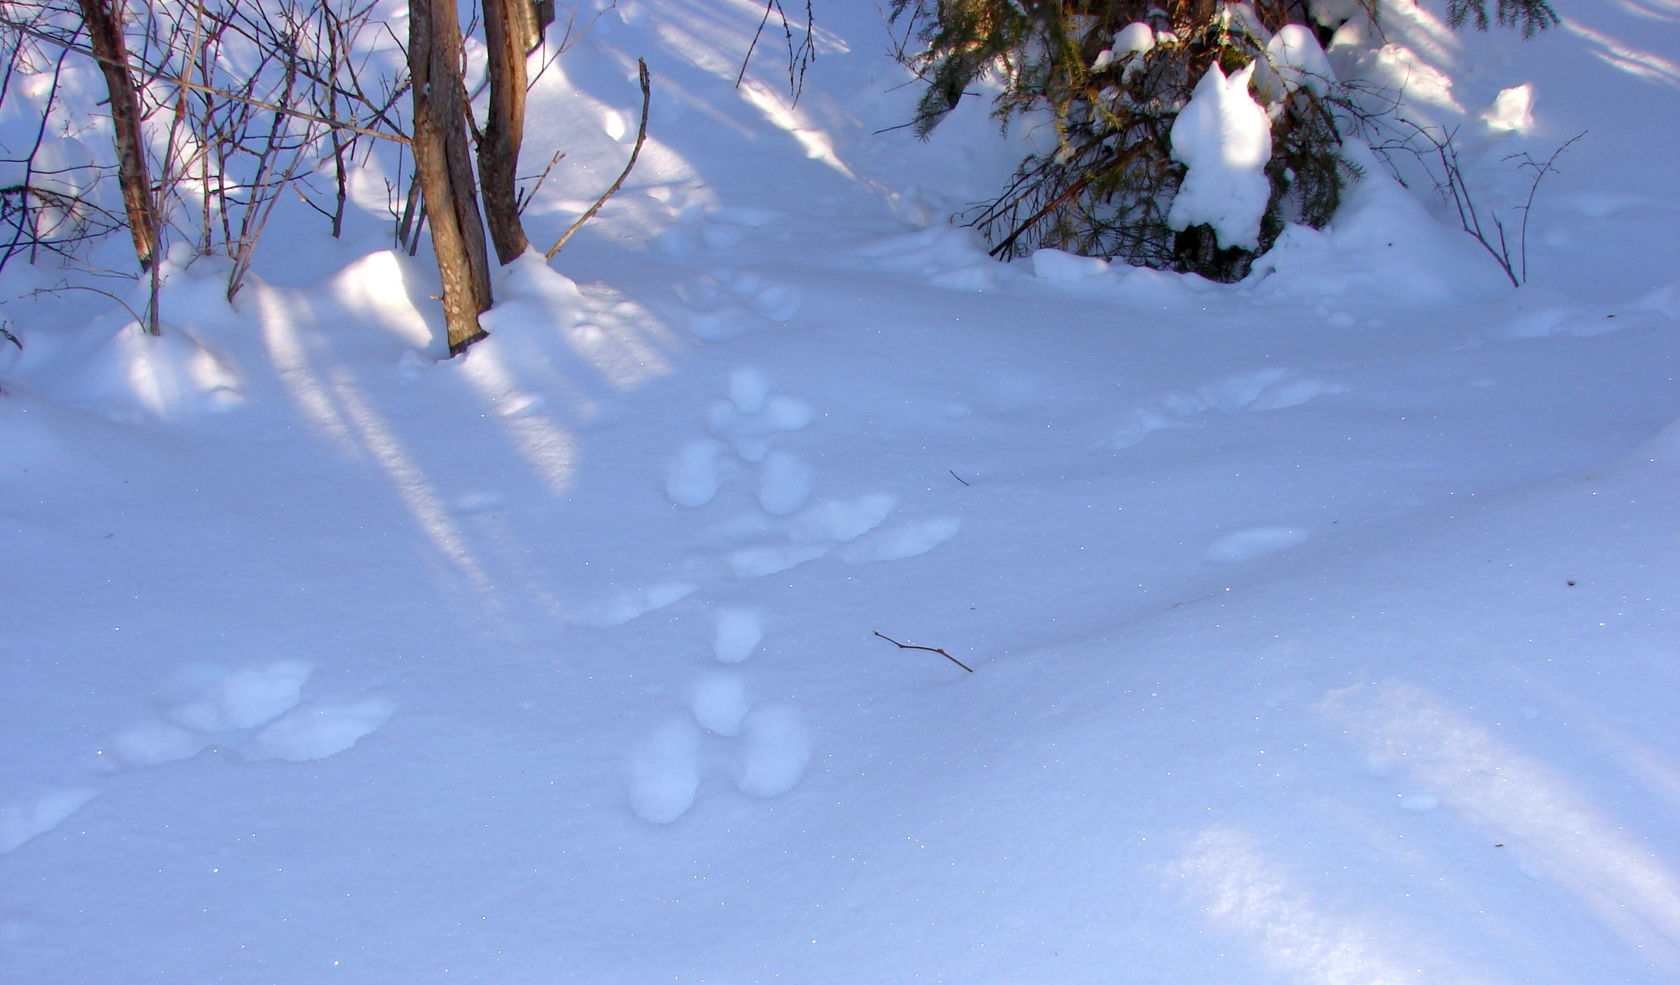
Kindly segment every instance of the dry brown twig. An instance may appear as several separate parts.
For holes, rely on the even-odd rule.
[[[650,80],[645,60],[638,58],[639,80],[643,101],[637,137],[629,160],[617,179],[589,209],[585,211],[546,253],[545,259],[551,260],[583,225],[597,213],[608,199],[618,191],[635,166],[646,137],[650,100]]]
[[[275,103],[241,95],[232,91],[203,84],[187,78],[170,77],[155,73],[137,73],[137,80],[147,82],[164,82],[169,85],[309,122],[317,123],[342,130],[404,145],[411,144],[407,136],[383,131],[294,109]],[[0,17],[0,26],[7,27],[27,36],[61,47],[68,48],[102,63],[106,62],[90,50],[71,44],[19,22]]]
[[[912,649],[938,653],[967,672],[974,673],[973,669],[951,655],[943,649],[902,643],[876,631],[874,635],[902,649]]]

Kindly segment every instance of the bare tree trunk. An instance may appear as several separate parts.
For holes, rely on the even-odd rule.
[[[529,244],[520,220],[516,184],[518,160],[522,141],[528,80],[525,58],[542,41],[537,12],[530,0],[483,0],[490,89],[489,115],[478,145],[478,161],[484,199],[485,216],[500,263],[509,264],[526,250]]]
[[[136,253],[142,271],[151,268],[157,243],[158,228],[141,131],[141,115],[136,86],[129,70],[128,54],[123,37],[119,0],[79,0],[95,57],[105,77],[115,138],[119,180]]]
[[[477,318],[492,304],[486,243],[471,167],[464,86],[461,78],[462,44],[455,0],[413,0],[410,6],[409,59],[414,106],[412,146],[443,286],[443,303],[450,354],[458,354],[486,335]]]

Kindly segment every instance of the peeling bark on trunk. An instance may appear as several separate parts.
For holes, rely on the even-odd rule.
[[[528,81],[526,58],[542,39],[537,12],[528,0],[484,0],[484,9],[490,91],[488,118],[478,146],[478,161],[484,199],[485,216],[498,258],[502,264],[510,263],[527,249],[528,241],[521,224],[516,186],[517,170],[523,132]]]
[[[94,54],[104,76],[108,92],[121,191],[138,261],[142,270],[149,270],[153,263],[158,230],[141,129],[141,114],[136,87],[130,72],[126,45],[123,38],[121,14],[117,7],[118,0],[79,0]]]
[[[443,303],[450,354],[458,354],[486,335],[477,317],[492,304],[486,241],[472,173],[464,89],[461,76],[462,43],[454,0],[414,0],[410,8],[409,58],[414,105],[413,148],[443,287]]]

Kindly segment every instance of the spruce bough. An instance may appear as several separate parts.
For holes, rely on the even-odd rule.
[[[995,70],[1004,85],[993,110],[1005,127],[1025,113],[1047,111],[1054,126],[1054,146],[1028,156],[1000,195],[960,216],[986,236],[994,256],[1010,259],[1047,247],[1230,282],[1240,280],[1291,221],[1321,228],[1334,215],[1356,170],[1342,154],[1342,125],[1320,46],[1350,17],[1378,23],[1380,0],[1310,3],[1306,0],[1262,0],[1255,4],[1185,0],[893,0],[893,18],[911,21],[924,48],[909,58],[928,84],[916,112],[916,131],[926,138],[981,74]],[[1246,92],[1270,122],[1269,156],[1257,166],[1266,186],[1264,206],[1230,221],[1193,221],[1206,210],[1173,208],[1191,170],[1183,145],[1175,155],[1172,133],[1180,115],[1212,72],[1226,78],[1246,71],[1253,79]],[[1486,28],[1491,20],[1532,34],[1559,21],[1547,0],[1498,0],[1490,19],[1486,0],[1449,0],[1449,20]]]

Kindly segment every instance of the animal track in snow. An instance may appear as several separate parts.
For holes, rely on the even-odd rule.
[[[1225,413],[1234,413],[1247,409],[1260,400],[1269,388],[1285,381],[1290,375],[1289,370],[1279,367],[1270,367],[1236,374],[1194,389],[1187,394],[1176,395],[1176,400],[1185,404],[1187,414],[1207,409]],[[1253,409],[1269,409],[1264,406]],[[1287,402],[1278,406],[1289,406]]]
[[[809,732],[799,711],[790,705],[773,702],[747,710],[744,688],[736,675],[722,674],[702,679],[696,686],[690,708],[697,723],[672,719],[653,733],[630,755],[627,771],[628,798],[633,812],[648,822],[666,824],[677,820],[693,806],[703,777],[702,728],[718,736],[740,753],[733,769],[735,785],[742,792],[758,798],[772,798],[792,790],[802,780],[812,755]]]
[[[784,285],[772,285],[761,290],[753,296],[753,305],[760,315],[774,322],[786,322],[796,317],[801,310],[803,301],[801,292],[796,286]]]
[[[771,440],[775,435],[800,430],[808,426],[814,415],[812,408],[804,402],[791,397],[760,395],[757,400],[751,399],[757,379],[749,369],[743,383],[740,372],[731,385],[730,397],[714,404],[708,416],[710,430],[714,435],[730,444],[741,458],[752,463],[763,461],[770,449]]]
[[[300,762],[327,758],[347,750],[383,725],[395,710],[395,703],[388,698],[376,696],[355,701],[341,702],[315,701],[296,708],[261,729],[241,751],[243,757],[251,761],[276,760]]]
[[[318,700],[303,704],[300,693],[313,668],[304,661],[283,661],[264,667],[230,672],[202,667],[189,669],[184,676],[187,683],[198,691],[198,696],[165,709],[166,721],[147,721],[116,734],[111,745],[118,759],[131,766],[152,766],[188,759],[214,744],[227,746],[249,761],[277,759],[299,761],[325,758],[344,751],[385,723],[396,708],[391,699],[375,696],[353,701]]]
[[[246,761],[275,760],[302,761],[326,758],[345,751],[384,724],[395,710],[395,702],[379,695],[352,701],[302,701],[302,689],[312,672],[312,665],[303,661],[280,661],[269,665],[230,671],[210,666],[190,666],[162,688],[174,696],[161,710],[162,718],[143,721],[110,737],[111,759],[127,767],[149,767],[189,759],[214,745],[224,747]],[[0,854],[7,853],[56,827],[99,794],[97,789],[77,787],[51,790],[23,800],[0,805]]]
[[[50,791],[0,807],[0,855],[10,852],[36,837],[54,829],[97,795],[97,791],[86,788],[65,788]]]
[[[764,515],[739,516],[711,528],[724,538],[716,543],[725,564],[738,578],[762,577],[829,555],[851,565],[920,556],[958,534],[961,520],[947,516],[891,522],[899,500],[886,491],[810,503],[815,476],[801,459],[777,442],[781,436],[808,426],[816,414],[807,402],[776,393],[763,372],[744,366],[731,373],[722,397],[713,402],[706,417],[710,436],[683,445],[666,476],[666,493],[677,506],[696,507],[713,502],[723,485],[743,472],[725,453],[731,450],[757,481],[757,498]],[[689,718],[663,724],[632,752],[626,766],[628,801],[635,815],[654,823],[673,823],[692,807],[712,758],[705,750],[722,745],[731,751],[733,781],[741,792],[759,798],[776,797],[802,781],[811,759],[811,736],[799,710],[783,702],[750,706],[748,681],[740,672],[712,670],[691,682],[687,703]],[[717,663],[733,666],[745,662],[763,648],[763,616],[754,609],[731,607],[716,610],[712,654]],[[697,590],[693,585],[675,583],[612,597],[574,618],[577,624],[613,627]],[[775,536],[771,543],[751,543],[767,531]]]
[[[739,549],[726,555],[726,560],[733,574],[739,578],[753,578],[778,573],[824,556],[828,548],[818,545],[790,543],[769,545]]]
[[[744,306],[736,301],[732,293],[713,275],[701,275],[695,279],[679,284],[675,290],[677,299],[682,305],[682,314],[693,334],[705,341],[723,341],[740,335],[757,320]]]
[[[213,736],[166,722],[153,721],[139,724],[116,734],[112,739],[112,750],[122,762],[132,766],[148,766],[189,759],[213,743]]]
[[[709,414],[709,428],[717,438],[727,442],[744,462],[758,465],[758,500],[763,511],[773,517],[790,517],[786,542],[743,547],[725,554],[726,563],[737,577],[750,578],[777,573],[826,555],[836,545],[845,545],[841,560],[854,564],[916,556],[955,535],[960,522],[953,518],[937,518],[879,529],[898,503],[889,493],[872,493],[850,500],[826,500],[806,509],[814,481],[810,469],[793,452],[771,449],[774,436],[806,427],[815,413],[804,401],[773,394],[767,378],[758,370],[747,366],[732,373],[723,399],[714,403]],[[698,506],[713,500],[720,486],[720,444],[702,439],[684,446],[667,478],[667,495],[677,505]]]
[[[785,704],[773,703],[756,708],[747,715],[742,725],[747,748],[737,779],[737,788],[750,795],[763,798],[775,797],[790,790],[802,779],[810,757],[810,744],[807,730],[798,711]]]
[[[691,708],[697,722],[707,730],[721,736],[734,736],[739,734],[748,706],[745,688],[738,674],[717,671],[700,679],[695,685]]]
[[[792,397],[772,396],[765,376],[751,367],[733,372],[724,399],[715,402],[708,415],[708,426],[715,438],[691,441],[682,447],[666,475],[666,492],[673,504],[693,508],[711,502],[723,479],[722,453],[729,447],[748,464],[760,464],[758,498],[766,513],[781,517],[801,509],[810,493],[811,471],[792,452],[770,450],[774,436],[804,428],[814,416],[810,406]]]
[[[926,520],[907,522],[877,530],[841,548],[838,557],[847,564],[859,564],[880,561],[900,560],[925,553],[956,535],[960,528],[960,520],[952,517],[939,517]]]
[[[771,225],[783,217],[782,213],[770,210],[746,207],[727,207],[711,209],[690,205],[678,214],[678,223],[666,229],[658,238],[658,244],[670,256],[689,256],[702,247],[710,253],[738,246],[756,229]]]
[[[738,336],[754,323],[785,323],[797,317],[803,306],[803,294],[796,285],[773,282],[756,273],[726,270],[718,270],[678,289],[678,297],[688,309],[686,317],[691,331],[705,341],[720,341]],[[747,230],[737,225],[707,226],[698,233],[678,226],[659,236],[659,244],[668,252],[687,253],[702,245],[709,250],[728,249],[747,237]]]
[[[734,668],[759,651],[763,640],[763,617],[756,609],[727,606],[716,611],[712,656],[732,669],[715,669],[701,674],[691,686],[687,705],[693,720],[668,720],[631,752],[626,767],[627,795],[632,812],[651,823],[666,824],[676,821],[692,807],[707,771],[723,766],[741,792],[760,798],[775,797],[792,789],[803,777],[810,759],[810,735],[797,708],[777,702],[752,707],[746,677]],[[708,746],[728,750],[721,755],[708,751]]]
[[[627,623],[645,614],[675,603],[695,591],[697,586],[684,582],[662,582],[651,585],[621,592],[578,613],[571,620],[574,625],[598,628],[609,628]]]
[[[896,498],[886,493],[867,494],[854,500],[823,500],[794,518],[790,536],[796,541],[803,543],[819,543],[823,542],[844,543],[854,540],[879,526],[896,507]]]
[[[172,706],[166,716],[177,725],[200,732],[210,733],[253,728],[273,719],[295,707],[299,702],[303,685],[312,672],[312,665],[302,661],[281,661],[265,667],[228,672],[210,668],[195,668],[187,672],[187,677],[203,686],[198,698]]]
[[[1274,526],[1259,526],[1238,531],[1219,538],[1204,550],[1203,556],[1206,560],[1227,563],[1237,563],[1297,546],[1309,538],[1311,534],[1297,528]]]
[[[632,809],[639,817],[654,823],[665,824],[676,820],[692,806],[700,781],[699,734],[691,723],[679,720],[666,723],[631,754],[629,766],[629,798]]]
[[[802,308],[802,293],[793,285],[773,283],[756,273],[724,271],[719,274],[719,280],[726,287],[740,297],[760,315],[773,322],[785,322],[795,317]]]
[[[881,525],[896,507],[895,498],[878,492],[850,500],[826,500],[792,517],[786,528],[787,541],[741,548],[728,553],[724,559],[738,578],[751,578],[774,574],[823,557],[838,547],[838,559],[850,564],[902,559],[924,553],[956,534],[961,522],[951,517],[901,523],[884,529]]]
[[[725,447],[714,439],[689,442],[680,450],[667,478],[666,489],[668,497],[675,505],[691,508],[703,505],[715,497],[719,484],[718,457]]]
[[[1347,385],[1300,375],[1282,367],[1270,367],[1232,375],[1199,387],[1162,394],[1135,410],[1113,435],[1113,446],[1121,449],[1137,445],[1152,432],[1166,428],[1189,425],[1194,418],[1209,413],[1231,414],[1240,412],[1278,410],[1298,406],[1324,395],[1348,392]]]
[[[910,275],[932,286],[965,291],[984,290],[996,285],[998,265],[989,258],[971,233],[956,227],[937,223],[917,231],[885,237],[847,251],[850,258],[862,268]]]
[[[764,460],[760,476],[759,502],[765,511],[774,516],[784,516],[795,512],[803,506],[810,493],[811,476],[809,470],[798,457],[786,452],[772,452]]]
[[[758,649],[763,639],[763,620],[756,610],[741,608],[723,608],[716,613],[716,633],[714,641],[714,656],[718,662],[728,664],[741,663],[753,655]]]
[[[730,311],[718,311],[714,312],[696,312],[689,315],[688,322],[690,330],[697,336],[706,341],[721,341],[736,337],[743,331],[744,314]]]
[[[768,381],[760,371],[751,367],[745,367],[736,370],[731,376],[727,390],[727,398],[738,414],[748,416],[760,414],[765,408],[770,389]]]

